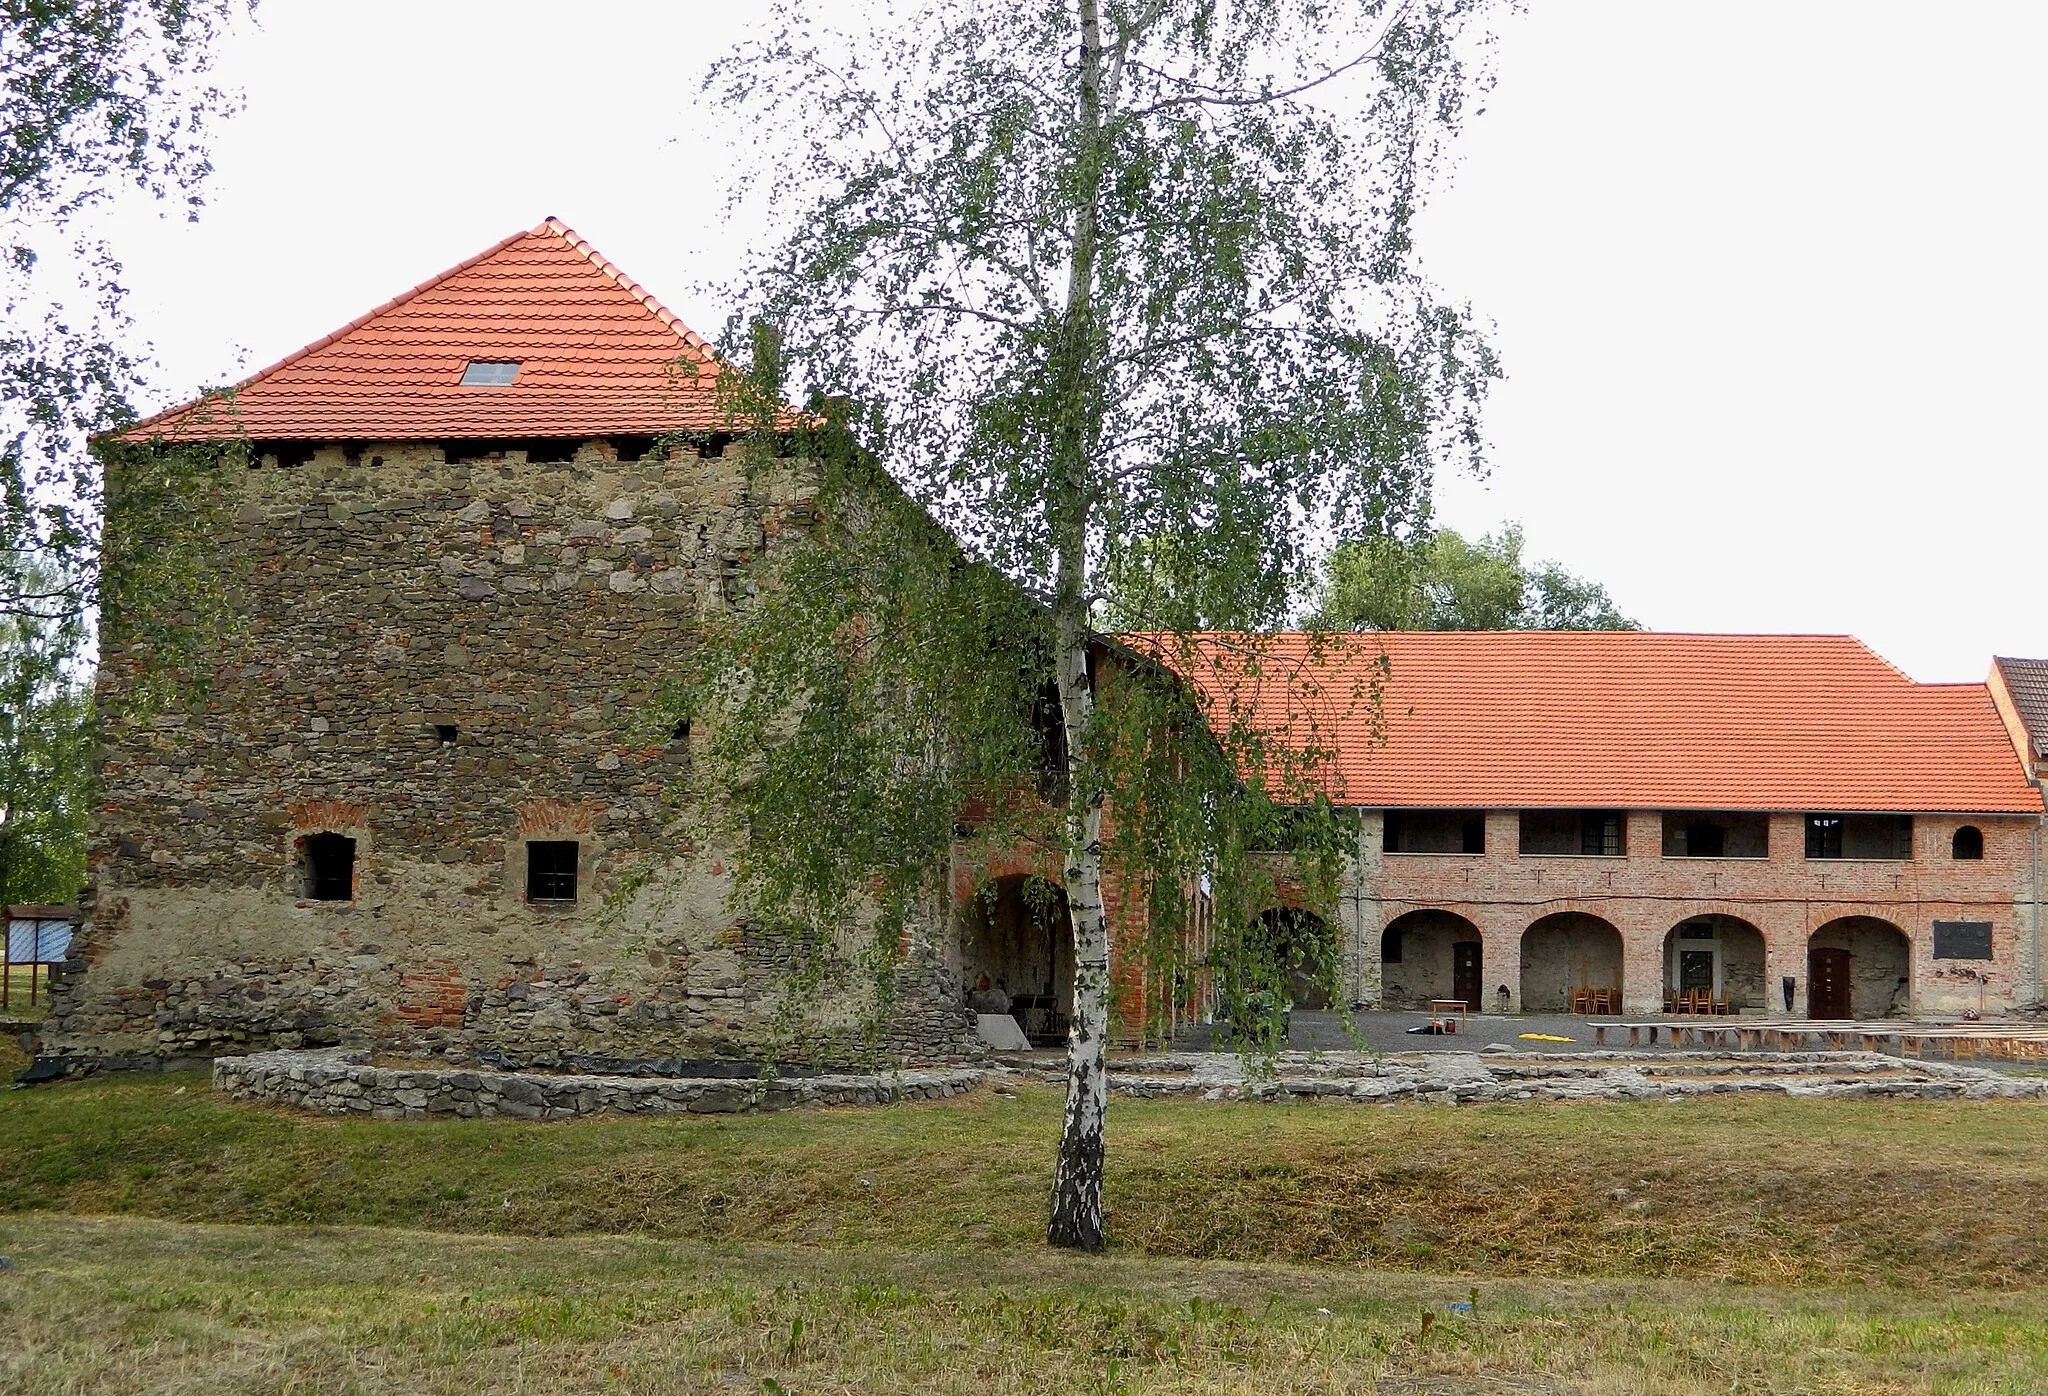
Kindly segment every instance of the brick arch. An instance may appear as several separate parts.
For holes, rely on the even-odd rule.
[[[1808,938],[1808,1017],[1813,1018],[1880,1018],[1911,1011],[1913,948],[1911,935],[1887,918],[1858,913],[1833,917],[1814,928]]]
[[[1036,1046],[1056,1046],[1064,1042],[1073,1011],[1075,968],[1073,939],[1064,888],[1033,867],[985,878],[956,909],[957,940],[961,962],[960,990],[965,1006],[978,1012],[1008,1012]],[[1027,889],[1034,880],[1050,886],[1051,900],[1042,900]]]
[[[1754,908],[1724,909],[1711,905],[1695,906],[1675,920],[1662,938],[1660,979],[1667,1006],[1684,1007],[1682,995],[1706,988],[1716,1011],[1739,1012],[1746,1009],[1769,1009],[1769,932],[1753,918]]]
[[[1460,912],[1438,907],[1414,907],[1388,920],[1380,932],[1381,1005],[1390,1009],[1426,1008],[1430,1000],[1450,998],[1457,989],[1456,968],[1461,946],[1480,945],[1480,992],[1483,1000],[1486,969],[1484,961],[1486,937],[1479,923]]]
[[[1617,1010],[1625,981],[1626,942],[1622,928],[1605,915],[1568,908],[1549,910],[1524,928],[1519,943],[1521,1006],[1524,1012],[1575,1012],[1575,996],[1578,990],[1612,990]]]

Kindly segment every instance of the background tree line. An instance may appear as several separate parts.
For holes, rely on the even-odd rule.
[[[96,230],[95,214],[123,197],[139,197],[193,218],[202,207],[210,127],[238,104],[206,78],[215,42],[250,0],[36,0],[0,6],[0,903],[74,901],[82,891],[96,714],[92,699],[96,631],[107,614],[124,613],[138,644],[125,659],[153,676],[137,689],[144,703],[168,696],[171,671],[196,654],[223,614],[207,523],[214,452],[151,452],[92,445],[94,438],[132,423],[151,370],[149,345],[131,323],[119,251]],[[126,541],[102,552],[110,524]]]

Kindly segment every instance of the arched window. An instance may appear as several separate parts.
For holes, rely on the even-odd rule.
[[[1978,827],[1965,825],[1957,829],[1952,837],[1952,858],[1959,860],[1973,860],[1982,859],[1984,846],[1982,832]]]

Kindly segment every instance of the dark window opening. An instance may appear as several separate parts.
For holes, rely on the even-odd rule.
[[[564,463],[572,461],[584,438],[545,437],[541,438],[483,438],[448,440],[440,443],[446,463],[503,461],[511,451],[524,451],[528,463]]]
[[[1661,855],[1667,858],[1764,858],[1768,856],[1769,815],[1765,813],[1750,811],[1676,811],[1663,814]]]
[[[575,841],[528,841],[527,846],[527,897],[534,901],[575,901],[577,897],[578,862],[579,844]]]
[[[1030,721],[1039,742],[1037,787],[1040,798],[1050,806],[1065,806],[1068,796],[1068,756],[1062,704],[1057,683],[1049,680],[1040,686],[1030,711]]]
[[[1805,856],[1809,859],[1837,859],[1842,857],[1842,819],[1838,816],[1809,815],[1806,822],[1805,843]]]
[[[459,727],[455,724],[434,724],[433,729],[436,740],[442,745],[452,745],[456,743],[459,735]]]
[[[1909,860],[1912,855],[1912,816],[1906,815],[1859,814],[1809,814],[1806,823],[1806,858],[1817,860],[1840,859],[1865,860]]]
[[[1384,814],[1384,849],[1391,853],[1450,853],[1481,854],[1485,853],[1485,816],[1484,811],[1431,809],[1389,809]]]
[[[1625,852],[1625,818],[1620,810],[1523,810],[1519,816],[1519,850],[1522,855],[1539,856],[1575,855],[1594,856],[1622,856]]]
[[[466,366],[459,383],[464,386],[508,386],[515,383],[521,364],[517,361],[470,360]]]
[[[1383,941],[1382,960],[1386,963],[1401,963],[1403,954],[1403,929],[1396,927],[1384,933]]]
[[[1981,860],[1985,854],[1982,831],[1974,826],[1962,826],[1955,831],[1952,838],[1952,858],[1959,860]]]
[[[356,850],[356,839],[333,833],[319,833],[302,840],[302,875],[304,895],[309,899],[323,901],[349,901],[353,899],[353,879]]]
[[[675,721],[671,730],[671,739],[676,742],[687,742],[691,734],[691,720],[685,717]]]
[[[274,442],[265,444],[262,455],[251,454],[251,466],[267,461],[279,468],[295,468],[311,461],[318,448],[315,442]]]

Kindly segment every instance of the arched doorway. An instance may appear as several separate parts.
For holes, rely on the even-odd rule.
[[[1484,985],[1483,943],[1477,926],[1462,916],[1430,908],[1408,912],[1389,923],[1381,937],[1381,1006],[1388,1009],[1427,1009],[1433,999],[1462,999],[1472,1011],[1481,1011]]]
[[[1810,936],[1807,993],[1810,1019],[1884,1018],[1906,1014],[1911,1008],[1911,946],[1904,932],[1888,921],[1869,916],[1849,916],[1827,922]]]
[[[1768,1007],[1765,995],[1765,940],[1759,928],[1739,918],[1716,913],[1685,918],[1666,935],[1664,959],[1665,1004],[1668,1011],[1695,1012],[1699,1011],[1734,1012]]]
[[[1287,999],[1295,1008],[1307,1011],[1321,1011],[1329,1009],[1336,977],[1338,941],[1334,928],[1320,916],[1301,908],[1279,907],[1266,910],[1257,918],[1261,931],[1260,940],[1271,955]]]
[[[1066,1042],[1072,1012],[1074,984],[1073,938],[1064,891],[1054,882],[1030,873],[999,878],[985,885],[960,909],[962,982],[968,1006],[979,1011],[1009,1011],[1034,1046],[1060,1046]]]
[[[1620,1011],[1623,976],[1623,945],[1619,930],[1602,918],[1579,912],[1562,912],[1540,918],[1524,932],[1521,942],[1522,1011],[1529,1012]]]

